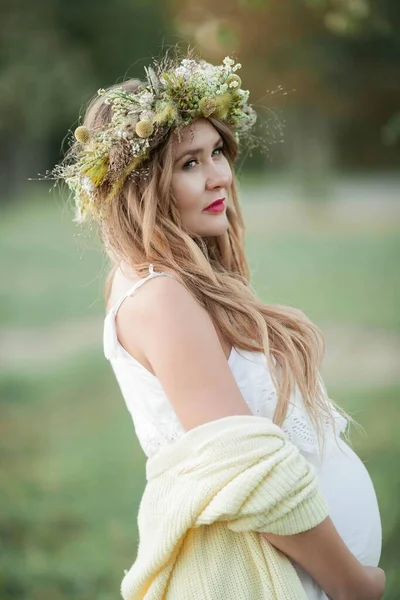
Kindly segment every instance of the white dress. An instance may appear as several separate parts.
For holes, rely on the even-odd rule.
[[[346,428],[346,420],[332,408],[336,424],[336,437],[331,427],[327,423],[325,433],[326,443],[323,456],[320,451],[316,434],[310,421],[297,388],[292,396],[289,410],[282,428],[286,436],[315,467],[320,489],[328,504],[332,521],[345,543],[358,560],[365,566],[377,566],[380,558],[382,537],[380,515],[373,484],[363,463],[353,451],[338,435]],[[118,341],[115,325],[115,316],[124,299],[146,282],[155,277],[172,275],[154,272],[151,264],[149,275],[135,284],[111,309],[106,316],[104,324],[104,352],[111,365],[132,419],[138,440],[147,457],[153,456],[162,447],[172,443],[185,433],[158,379],[129,354]],[[272,419],[276,405],[277,395],[269,372],[264,354],[233,348],[229,357],[228,362],[243,397],[253,414]],[[309,600],[322,600],[328,598],[307,573],[294,564]]]

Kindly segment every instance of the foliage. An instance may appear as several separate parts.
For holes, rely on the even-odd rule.
[[[170,3],[170,12],[179,33],[202,50],[207,58],[217,59],[226,52],[237,52],[245,66],[246,84],[266,118],[271,112],[284,113],[288,121],[287,134],[290,144],[295,134],[300,137],[299,147],[310,153],[307,142],[310,137],[316,136],[315,144],[324,152],[326,144],[334,148],[326,160],[342,165],[359,166],[390,164],[394,167],[398,161],[397,150],[386,143],[394,138],[384,134],[390,125],[392,116],[399,111],[400,98],[397,83],[397,66],[400,55],[400,6],[397,0],[379,0],[375,3],[364,0],[298,0],[283,4],[278,0],[266,0],[262,2],[231,2],[223,0],[216,5],[212,0],[204,0],[201,11],[193,7],[189,9],[183,0]],[[289,162],[295,160],[289,146],[284,158]],[[226,30],[233,32],[230,37],[226,35]],[[282,88],[288,95],[282,96]]]
[[[5,191],[14,186],[21,186],[21,181],[44,172],[58,162],[61,143],[68,129],[77,121],[82,104],[87,102],[99,87],[115,83],[117,79],[129,74],[141,75],[140,59],[146,63],[152,55],[157,54],[168,32],[164,17],[164,3],[160,0],[142,0],[133,3],[126,0],[116,0],[112,3],[101,1],[94,6],[90,0],[56,2],[45,0],[35,3],[25,0],[15,3],[8,0],[2,10],[0,45],[0,150],[3,165],[0,174],[0,188],[3,192],[2,203],[10,196]]]
[[[297,160],[291,149],[291,136],[298,136],[305,155],[311,153],[306,141],[328,127],[327,143],[336,148],[342,164],[376,168],[395,166],[399,160],[397,155],[399,95],[397,84],[397,65],[399,58],[400,4],[395,0],[295,0],[243,0],[214,2],[205,0],[199,5],[178,0],[99,1],[95,8],[90,0],[29,3],[25,0],[15,3],[8,0],[3,7],[0,28],[0,151],[2,158],[0,181],[3,203],[9,196],[4,190],[46,171],[58,162],[61,142],[69,128],[77,124],[80,108],[99,87],[110,85],[129,76],[141,76],[142,67],[151,63],[151,57],[162,55],[162,48],[173,42],[191,41],[204,56],[213,60],[233,51],[238,54],[245,67],[245,82],[257,104],[265,111],[265,120],[284,121],[279,112],[284,110],[289,123],[287,144],[281,155],[282,162],[290,165]],[[310,131],[309,113],[315,118],[315,131]],[[324,144],[321,135],[317,143]],[[329,155],[335,160],[335,151]]]
[[[107,90],[99,88],[98,93],[103,103],[111,108],[111,120],[98,131],[89,129],[83,124],[73,132],[76,139],[64,161],[53,169],[51,176],[65,182],[73,192],[76,206],[76,221],[80,223],[89,215],[101,221],[111,202],[114,202],[128,177],[137,175],[147,158],[152,147],[156,146],[164,139],[171,127],[180,128],[193,122],[196,118],[213,116],[225,120],[234,130],[238,141],[244,139],[253,142],[253,135],[249,132],[256,120],[256,113],[248,103],[249,92],[241,89],[241,78],[235,72],[242,67],[229,57],[225,57],[221,65],[213,65],[202,60],[197,60],[190,54],[184,58],[165,57],[160,63],[154,62],[152,67],[146,68],[147,79],[134,91],[117,86]]]

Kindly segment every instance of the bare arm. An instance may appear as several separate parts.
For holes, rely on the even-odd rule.
[[[180,283],[170,278],[160,277],[141,287],[133,297],[126,300],[121,307],[118,318],[119,338],[126,350],[134,355],[138,346],[157,376],[183,427],[186,431],[211,421],[233,415],[252,415],[232,374],[210,316]],[[349,551],[331,523],[329,518],[320,525],[308,532],[292,536],[266,536],[269,541],[305,569],[334,600],[376,600],[380,597],[376,595],[363,596],[365,589],[371,589],[371,577]]]
[[[292,536],[279,536],[272,534],[261,533],[268,541],[292,559],[311,575],[311,576],[332,600],[380,600],[383,594],[385,585],[385,578],[382,570],[373,568],[365,569],[351,553],[338,534],[330,518],[327,518],[318,526],[308,531]]]

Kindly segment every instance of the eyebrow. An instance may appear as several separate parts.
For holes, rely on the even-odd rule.
[[[195,148],[197,149],[193,149],[187,150],[178,157],[176,158],[175,163],[179,162],[181,159],[188,155],[188,156],[192,156],[200,154],[204,149],[205,148]],[[216,141],[213,146],[214,150],[219,144],[223,142],[223,141],[220,135],[219,137]]]

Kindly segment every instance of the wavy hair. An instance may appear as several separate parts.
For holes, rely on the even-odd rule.
[[[109,295],[112,278],[122,259],[142,277],[152,262],[155,270],[171,272],[208,312],[215,326],[222,334],[227,343],[236,348],[264,353],[271,376],[277,391],[277,403],[274,420],[278,425],[282,425],[288,410],[290,398],[296,383],[310,417],[320,436],[327,420],[334,424],[330,402],[319,373],[325,349],[324,335],[301,310],[290,307],[263,303],[251,287],[249,270],[244,251],[244,237],[245,227],[239,202],[233,167],[239,150],[232,129],[221,120],[209,117],[210,122],[220,134],[224,142],[224,152],[232,168],[233,180],[226,212],[229,227],[223,235],[207,239],[194,236],[184,230],[176,201],[171,191],[174,129],[159,146],[152,149],[148,160],[135,176],[128,179],[118,197],[111,202],[99,228],[100,237],[113,265],[106,283],[106,299]],[[104,127],[111,119],[111,107],[96,95],[87,110],[83,124],[92,130]],[[134,94],[141,81],[130,79],[118,86]]]

